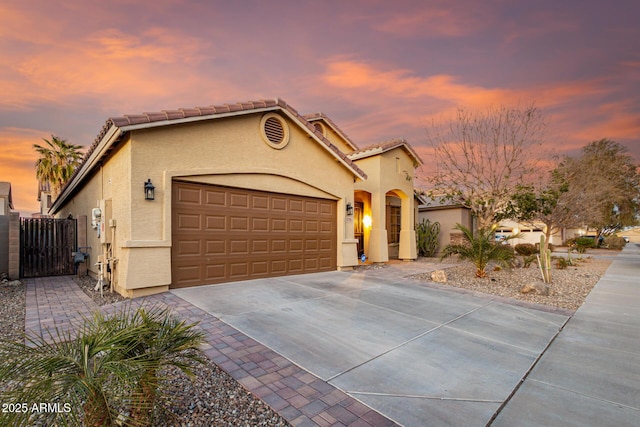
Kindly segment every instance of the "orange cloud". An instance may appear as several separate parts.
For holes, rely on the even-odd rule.
[[[2,155],[0,155],[0,181],[7,181],[12,183],[12,197],[15,210],[20,211],[22,216],[28,216],[39,210],[37,199],[37,181],[35,173],[35,163],[37,155],[32,148],[33,143],[37,143],[50,136],[34,130],[13,128],[0,128],[0,139],[2,143]]]
[[[603,82],[599,80],[573,82],[522,89],[489,88],[476,85],[463,84],[460,79],[450,75],[438,75],[423,77],[412,75],[410,70],[402,69],[380,70],[366,63],[341,59],[336,59],[328,63],[326,71],[322,78],[327,84],[338,88],[364,91],[387,97],[401,98],[405,100],[420,99],[422,103],[428,98],[444,101],[449,105],[477,108],[491,105],[514,104],[534,101],[542,108],[561,104],[580,98],[606,93]]]

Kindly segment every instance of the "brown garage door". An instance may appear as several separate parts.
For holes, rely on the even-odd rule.
[[[172,288],[176,288],[257,278],[335,270],[337,250],[336,215],[336,201],[243,189],[173,181],[172,201]]]

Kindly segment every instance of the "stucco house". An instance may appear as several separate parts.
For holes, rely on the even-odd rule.
[[[406,140],[398,139],[361,149],[325,114],[302,115],[281,99],[275,99],[109,118],[77,170],[49,211],[59,218],[88,216],[87,239],[90,271],[97,274],[96,261],[103,262],[117,292],[133,297],[184,287],[256,278],[353,268],[363,253],[370,262],[387,262],[392,255],[407,261],[416,258],[413,172],[422,162]]]
[[[474,230],[474,219],[470,209],[461,204],[455,203],[443,197],[436,197],[432,198],[422,194],[416,194],[419,201],[418,212],[418,223],[426,219],[433,223],[436,222],[440,223],[440,232],[438,242],[437,254],[441,253],[445,246],[452,244],[457,244],[463,242],[462,232],[456,229],[456,225],[460,224],[470,229]]]
[[[0,215],[4,216],[8,215],[13,209],[13,205],[11,189],[11,183],[2,181],[0,183]]]

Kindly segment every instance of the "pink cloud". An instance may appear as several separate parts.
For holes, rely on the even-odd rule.
[[[412,8],[397,8],[383,18],[379,24],[374,25],[375,30],[401,37],[429,36],[446,37],[462,37],[473,33],[489,24],[491,17],[488,8],[476,7],[476,3],[462,4],[458,2],[454,4],[447,2],[442,2],[438,4],[422,2]]]

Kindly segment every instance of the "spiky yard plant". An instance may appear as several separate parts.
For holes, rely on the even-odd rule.
[[[203,340],[202,333],[171,315],[168,310],[157,308],[132,310],[129,305],[108,317],[96,311],[91,318],[84,318],[75,333],[65,332],[57,328],[49,332],[50,339],[46,340],[40,337],[27,337],[25,342],[0,342],[0,397],[3,402],[21,402],[59,404],[55,411],[40,411],[31,410],[0,413],[0,425],[29,426],[38,423],[42,425],[85,426],[91,427],[120,425],[139,426],[150,425],[152,412],[158,393],[158,373],[164,365],[173,365],[191,375],[190,362],[204,362],[197,348]]]
[[[426,218],[415,226],[416,234],[417,251],[419,256],[431,257],[436,253],[437,249],[440,230],[440,222],[432,222]]]
[[[206,363],[206,358],[198,348],[204,341],[204,333],[196,328],[196,324],[189,324],[172,315],[169,309],[154,306],[149,308],[143,307],[138,309],[133,317],[122,319],[130,322],[134,327],[142,329],[142,334],[138,337],[136,345],[126,346],[127,352],[124,356],[131,359],[138,359],[142,358],[148,362],[145,366],[137,383],[135,397],[139,401],[132,407],[131,418],[141,425],[152,425],[152,410],[155,406],[159,396],[163,394],[163,389],[159,386],[161,378],[159,372],[164,368],[171,366],[177,368],[191,378],[194,376],[193,366]]]
[[[475,277],[483,278],[487,276],[486,267],[489,262],[495,262],[505,268],[509,268],[514,257],[514,253],[510,246],[495,242],[495,227],[480,229],[474,234],[470,229],[458,223],[455,227],[463,233],[464,243],[460,244],[450,244],[445,247],[441,256],[441,260],[447,257],[457,254],[459,260],[468,260],[472,262],[476,268]],[[514,238],[516,236],[510,236],[506,239]]]
[[[114,425],[122,407],[127,405],[126,399],[134,392],[138,379],[144,367],[144,360],[124,359],[120,356],[135,339],[140,332],[134,329],[114,329],[111,325],[99,324],[100,318],[96,316],[85,320],[76,334],[56,328],[49,331],[50,339],[39,337],[27,336],[25,342],[0,342],[0,355],[1,401],[6,402],[19,402],[27,405],[18,411],[0,413],[0,424],[13,426],[54,425],[74,426],[83,425],[91,427]],[[58,405],[53,409],[39,411],[39,403]]]

